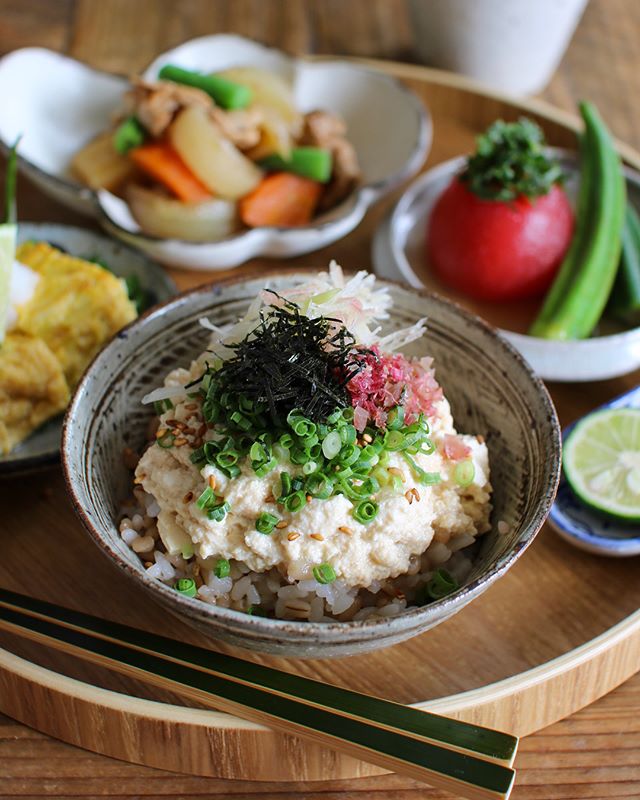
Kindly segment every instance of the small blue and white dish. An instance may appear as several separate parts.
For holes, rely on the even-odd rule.
[[[556,498],[548,519],[555,531],[564,539],[580,549],[594,554],[615,557],[625,557],[640,555],[640,526],[608,519],[584,505],[573,493],[563,476],[561,480]],[[640,408],[640,386],[602,405],[599,409],[612,408]],[[563,440],[570,433],[575,423],[563,429]]]

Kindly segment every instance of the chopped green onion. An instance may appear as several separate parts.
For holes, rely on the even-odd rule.
[[[160,400],[153,403],[155,413],[160,416],[167,411],[174,408],[172,401],[169,398],[164,400]]]
[[[195,597],[197,593],[197,589],[196,584],[194,580],[190,578],[181,578],[175,583],[174,587],[179,593],[183,595],[191,598]]]
[[[283,447],[288,450],[294,445],[294,440],[291,434],[286,433],[281,436],[279,441],[282,446]]]
[[[201,509],[205,509],[213,506],[217,500],[214,490],[208,485],[201,494],[195,504]]]
[[[309,475],[316,471],[318,464],[314,461],[310,460],[302,465],[302,471],[304,475]]]
[[[454,471],[454,479],[459,486],[464,487],[471,485],[475,477],[475,467],[472,460],[466,460],[457,464]]]
[[[413,459],[403,451],[402,455],[411,468],[415,478],[421,483],[425,485],[434,485],[441,482],[442,478],[439,472],[427,472],[417,465]]]
[[[322,446],[318,443],[311,446],[308,450],[310,458],[317,461],[317,460],[321,459],[322,453]]]
[[[355,444],[346,444],[341,449],[338,458],[340,465],[345,466],[350,466],[360,459],[363,451]]]
[[[384,447],[390,451],[402,450],[405,440],[405,435],[398,430],[389,430],[384,436]]]
[[[241,430],[247,431],[251,429],[252,425],[251,421],[243,414],[238,411],[234,411],[230,416],[231,421],[235,423]]]
[[[146,136],[145,130],[141,124],[135,116],[130,116],[120,123],[113,136],[113,142],[114,148],[119,154],[123,155],[127,154],[130,150],[140,146],[144,143]]]
[[[214,569],[214,573],[216,577],[221,579],[229,576],[231,568],[230,561],[226,559],[218,559],[215,564]]]
[[[327,499],[333,494],[334,482],[328,477],[320,472],[312,475],[306,480],[305,491],[317,499]]]
[[[263,477],[271,471],[277,464],[277,459],[273,457],[268,461],[262,464],[258,467],[253,469],[257,477]]]
[[[309,456],[306,451],[299,448],[293,448],[290,450],[289,457],[290,461],[294,464],[299,465],[305,464],[309,460]]]
[[[200,447],[192,452],[190,459],[191,463],[198,465],[200,467],[204,466],[207,462],[205,451],[204,447]]]
[[[352,425],[348,424],[344,424],[339,428],[339,432],[343,445],[350,445],[355,443],[357,438],[357,433],[356,428]]]
[[[331,460],[337,456],[342,448],[342,442],[339,431],[333,430],[324,438],[322,445],[322,451],[325,457],[329,460]]]
[[[246,612],[248,615],[259,616],[263,617],[266,616],[265,610],[258,605],[249,605]]]
[[[250,448],[249,452],[249,456],[251,460],[258,461],[262,461],[268,458],[267,450],[262,442],[255,442]]]
[[[225,109],[242,109],[249,105],[252,99],[251,89],[247,86],[233,82],[222,77],[214,75],[206,75],[169,64],[162,67],[158,74],[158,79],[167,80],[195,87],[209,94],[218,105]]]
[[[291,476],[288,472],[284,471],[280,475],[281,486],[281,490],[280,499],[284,498],[290,494],[292,486]]]
[[[260,533],[268,535],[272,532],[280,518],[268,512],[263,512],[257,519],[255,525],[256,530]]]
[[[367,445],[361,449],[358,460],[358,466],[361,467],[371,468],[377,464],[379,460],[379,455],[376,448],[371,445]]]
[[[295,433],[300,437],[306,437],[315,434],[316,426],[313,422],[304,418],[295,418],[290,423]]]
[[[440,599],[454,592],[458,587],[458,583],[448,571],[442,568],[438,568],[426,586],[426,590],[429,597],[434,600]]]
[[[378,513],[378,504],[371,500],[364,500],[354,508],[352,514],[355,519],[362,524],[366,524],[372,521]]]
[[[229,503],[223,501],[223,502],[207,510],[207,515],[208,519],[213,521],[220,522],[223,520],[230,509]]]
[[[328,563],[323,563],[313,567],[312,573],[317,582],[323,584],[328,584],[334,582],[337,576],[333,567]]]
[[[167,431],[163,436],[156,440],[158,445],[159,446],[164,449],[168,449],[172,447],[174,443],[175,439],[175,435]]]
[[[297,513],[306,503],[306,496],[303,491],[297,491],[287,496],[284,500],[284,508],[290,513]]]
[[[388,431],[394,431],[403,427],[404,423],[404,407],[400,405],[392,408],[388,415],[387,420],[386,427]]]
[[[233,450],[224,450],[216,455],[216,461],[219,466],[223,468],[228,468],[234,465],[238,462],[240,455],[237,451]]]

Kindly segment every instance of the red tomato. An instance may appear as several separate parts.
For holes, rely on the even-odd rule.
[[[522,196],[513,201],[484,200],[473,193],[457,177],[437,200],[431,215],[427,232],[427,253],[429,264],[444,283],[474,298],[493,301],[527,298],[542,294],[550,285],[569,245],[573,233],[574,217],[568,198],[561,187],[554,185],[548,194],[531,199]]]

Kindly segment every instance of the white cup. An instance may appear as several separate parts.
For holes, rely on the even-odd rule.
[[[585,7],[587,0],[409,0],[418,52],[424,61],[435,66],[465,74],[494,88],[513,94],[530,94],[538,92],[545,86],[561,59]]]

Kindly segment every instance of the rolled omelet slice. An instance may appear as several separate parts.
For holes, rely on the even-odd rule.
[[[7,334],[0,349],[0,454],[7,454],[44,422],[64,410],[69,400],[69,389],[61,365],[44,341],[28,334],[12,331]]]
[[[136,309],[129,299],[124,282],[99,265],[63,253],[45,242],[27,242],[17,248],[16,259],[38,273],[41,277],[31,298],[19,308],[15,329],[42,339],[60,363],[69,387],[74,388],[86,367],[102,346],[119,330],[136,317]]]

